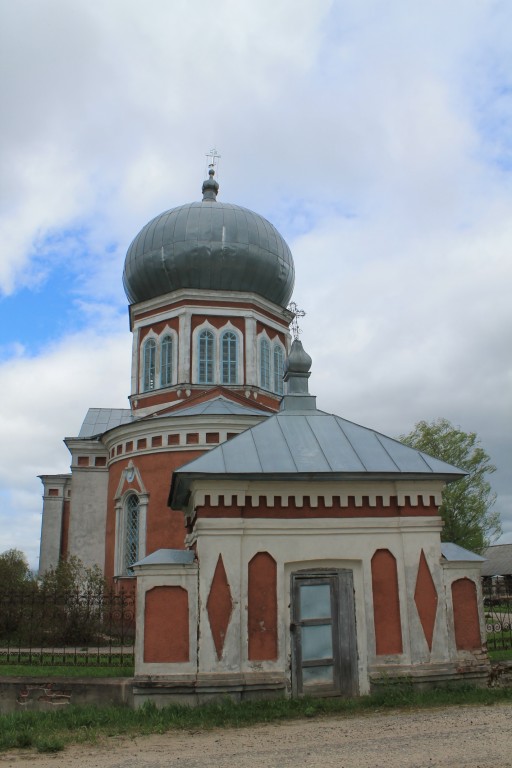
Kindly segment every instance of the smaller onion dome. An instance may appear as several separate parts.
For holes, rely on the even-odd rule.
[[[308,380],[310,376],[310,370],[312,363],[312,359],[305,351],[299,339],[295,339],[292,344],[289,354],[284,364],[284,380],[288,386],[287,390],[289,395],[308,395]]]
[[[312,363],[312,359],[305,351],[302,344],[299,339],[294,339],[288,356],[284,364],[284,372],[290,375],[297,374],[303,375],[310,372],[310,370]]]
[[[216,200],[219,188],[219,184],[214,178],[214,167],[210,165],[209,172],[209,178],[203,182],[202,188],[203,196],[203,201],[208,200]]]

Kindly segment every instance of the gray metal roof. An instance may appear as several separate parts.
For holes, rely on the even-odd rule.
[[[441,542],[441,551],[442,555],[445,560],[454,562],[461,561],[467,562],[470,561],[478,561],[483,562],[485,558],[456,544],[449,542]]]
[[[123,424],[126,424],[141,420],[134,417],[129,409],[90,408],[81,427],[78,437],[83,438],[95,437]],[[242,415],[267,417],[269,413],[250,406],[237,403],[223,396],[219,396],[211,400],[192,406],[163,414],[166,417],[174,417],[202,415]]]
[[[243,207],[210,199],[184,205],[164,212],[145,225],[132,242],[127,252],[123,275],[123,282],[128,299],[132,303],[144,301],[183,288],[253,292],[286,308],[292,293],[294,284],[294,264],[290,249],[275,227],[261,216]]]
[[[194,562],[195,558],[195,554],[192,550],[159,549],[131,566],[170,564],[189,564]]]
[[[312,479],[328,479],[334,476],[358,478],[365,476],[381,477],[436,478],[448,481],[455,480],[465,475],[464,471],[405,445],[398,441],[339,417],[316,410],[283,410],[175,471],[171,489],[171,496],[175,495],[174,503],[179,505],[186,494],[185,486],[192,477],[218,475],[258,479],[265,475],[272,479],[296,478],[302,476]]]
[[[207,415],[253,415],[265,417],[271,414],[256,408],[237,403],[223,396],[219,396],[212,399],[189,407],[167,412],[165,415],[179,417],[184,416]]]
[[[110,429],[133,421],[133,417],[131,411],[127,409],[97,408],[90,408],[81,427],[78,437],[93,437],[102,434]]]
[[[501,545],[495,545],[491,546],[485,550],[484,555],[486,561],[482,568],[482,576],[492,576],[499,575],[501,576],[512,575],[512,544],[503,544]]]

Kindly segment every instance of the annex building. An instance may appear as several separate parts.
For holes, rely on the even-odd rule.
[[[422,684],[486,677],[488,667],[481,602],[480,567],[482,558],[439,540],[442,523],[438,513],[443,487],[465,473],[372,430],[318,409],[308,385],[312,360],[290,333],[294,264],[289,247],[273,225],[249,209],[219,201],[213,166],[202,188],[203,200],[165,211],[143,227],[128,249],[123,275],[133,339],[129,409],[90,408],[78,436],[64,439],[71,455],[71,473],[42,477],[44,496],[40,565],[42,572],[70,554],[102,569],[108,582],[137,589],[136,700],[197,702],[225,692],[236,697],[282,695],[358,695],[384,679],[403,677]]]

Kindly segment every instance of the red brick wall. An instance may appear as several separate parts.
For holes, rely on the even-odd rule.
[[[215,329],[221,329],[229,323],[243,333],[245,332],[245,319],[240,317],[224,316],[225,317],[220,316],[205,314],[192,315],[191,329],[194,330],[206,321],[212,325]]]
[[[371,560],[375,634],[376,640],[376,655],[399,654],[403,651],[397,570],[395,558],[389,550],[382,549],[376,551]]]
[[[160,548],[171,548],[180,549],[184,548],[185,526],[183,512],[169,509],[167,504],[172,472],[179,467],[202,454],[201,450],[170,451],[131,457],[141,474],[142,480],[149,495],[146,523],[146,555]],[[115,532],[115,497],[122,473],[128,464],[128,459],[114,463],[109,470],[108,501],[106,530],[105,577],[110,580],[114,574]],[[136,481],[126,485],[124,490],[132,489],[136,493],[140,492]]]
[[[213,639],[216,651],[217,657],[220,661],[223,652],[225,639],[232,612],[232,601],[231,592],[224,565],[222,555],[219,555],[214,574],[207,602],[207,611]]]
[[[70,505],[70,498],[63,499],[63,505],[61,529],[60,556],[62,558],[66,558],[68,554],[69,540]]]
[[[426,558],[422,549],[419,564],[414,597],[419,616],[429,649],[431,651],[438,601],[437,594]]]
[[[482,645],[479,620],[476,587],[473,581],[467,578],[462,578],[452,583],[452,599],[454,616],[455,636],[456,646],[458,650],[476,650],[480,649]]]
[[[278,656],[277,615],[277,567],[274,559],[268,552],[259,552],[250,560],[248,567],[248,658],[252,661],[268,660],[275,661]]]
[[[148,591],[145,596],[144,643],[144,662],[152,663],[179,662],[189,662],[189,617],[188,592],[180,586],[158,586]]]
[[[169,328],[173,330],[179,335],[179,318],[169,318],[168,320],[153,323],[140,329],[140,342],[142,342],[151,330],[157,335],[160,335],[164,330],[165,328]]]

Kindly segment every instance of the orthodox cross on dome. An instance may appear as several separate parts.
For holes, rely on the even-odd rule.
[[[203,197],[203,201],[216,201],[216,197],[219,189],[219,184],[214,178],[216,169],[218,171],[218,163],[221,156],[214,147],[206,156],[210,161],[208,165],[208,178],[203,183],[202,187]]]
[[[209,158],[208,169],[214,173],[218,170],[219,161],[221,158],[221,156],[215,148],[212,148],[206,155],[207,158]]]
[[[293,313],[294,316],[290,324],[294,340],[298,340],[299,335],[302,331],[298,323],[298,318],[302,318],[306,315],[305,311],[298,308],[297,303],[293,301],[288,304],[288,310]]]

